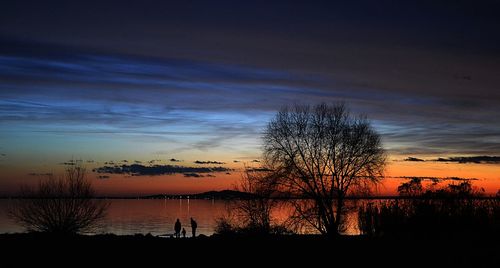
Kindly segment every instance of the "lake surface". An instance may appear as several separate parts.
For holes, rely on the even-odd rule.
[[[189,237],[191,233],[190,220],[191,216],[197,221],[198,225],[197,234],[213,235],[216,223],[216,219],[227,213],[227,201],[220,200],[178,199],[111,199],[107,216],[102,223],[102,226],[95,233],[113,233],[119,235],[147,234],[158,235],[169,234],[173,233],[173,226],[178,217],[186,230]],[[9,204],[13,200],[5,199],[0,199],[0,233],[8,233],[23,232],[24,228],[7,217],[6,211]],[[354,235],[359,233],[357,226],[357,213],[351,213],[347,215],[348,227],[346,234]],[[286,209],[280,211],[276,218],[284,218]]]

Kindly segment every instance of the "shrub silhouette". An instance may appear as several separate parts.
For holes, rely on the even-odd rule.
[[[475,189],[470,182],[466,181],[459,184],[450,184],[446,187],[432,191],[428,190],[422,194],[408,198],[385,201],[377,203],[369,203],[359,208],[359,228],[365,235],[407,235],[430,236],[436,237],[441,236],[461,236],[496,235],[500,234],[500,199],[483,198],[483,191]]]
[[[24,227],[29,231],[35,231],[62,234],[70,234],[82,232],[91,231],[105,215],[109,204],[101,200],[93,199],[94,195],[94,191],[90,182],[85,179],[85,168],[78,166],[71,166],[65,170],[64,176],[60,178],[49,177],[48,179],[40,181],[37,187],[22,186],[20,194],[20,199],[10,206],[8,210],[8,215]]]
[[[290,232],[285,227],[276,223],[272,217],[272,213],[280,204],[280,200],[273,197],[277,192],[277,182],[279,174],[266,168],[254,169],[246,167],[239,185],[236,189],[249,194],[247,198],[232,201],[228,205],[228,213],[223,217],[218,218],[216,221],[215,233],[223,235],[228,234],[265,235],[273,234],[284,233]]]

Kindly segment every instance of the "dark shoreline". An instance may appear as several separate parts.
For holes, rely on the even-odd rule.
[[[21,233],[17,234],[0,234],[0,244],[5,245],[3,261],[17,260],[11,253],[22,253],[31,256],[50,256],[55,259],[59,256],[78,258],[86,257],[83,261],[111,261],[120,256],[116,261],[122,262],[128,259],[150,261],[165,260],[169,258],[203,259],[206,265],[230,266],[239,264],[230,262],[235,260],[264,267],[271,263],[292,264],[303,263],[309,267],[316,264],[341,263],[380,265],[397,265],[403,267],[410,265],[440,266],[445,265],[479,267],[486,264],[496,264],[500,250],[500,245],[495,237],[458,237],[440,238],[418,237],[386,237],[342,236],[331,239],[319,235],[261,236],[204,236],[182,239],[164,238],[148,235],[135,235],[121,236],[112,234],[88,236],[81,235],[61,236],[39,233]],[[51,261],[48,259],[38,258],[42,261]]]
[[[220,200],[224,201],[239,200],[247,200],[250,198],[222,198],[202,197],[198,197],[191,195],[166,195],[162,197],[141,196],[137,197],[122,197],[118,196],[116,197],[110,196],[112,197],[101,196],[95,197],[92,199],[109,200],[161,200],[165,199],[170,200]],[[447,198],[437,197],[416,197],[394,196],[369,196],[365,197],[345,197],[344,200],[442,200]],[[500,197],[494,196],[482,196],[480,197],[474,197],[473,200],[491,200],[500,199]],[[307,200],[311,198],[268,198],[275,200]],[[10,197],[5,197],[0,196],[0,200],[17,199],[24,199],[24,197],[18,197],[14,196]],[[455,198],[458,199],[466,199],[470,200],[471,198],[463,197],[465,198]]]

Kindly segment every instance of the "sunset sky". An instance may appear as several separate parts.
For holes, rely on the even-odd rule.
[[[189,193],[233,188],[245,166],[260,167],[261,134],[269,120],[281,106],[295,103],[346,102],[354,114],[366,114],[382,137],[389,156],[386,180],[379,190],[379,194],[394,194],[396,186],[408,176],[475,178],[474,184],[496,194],[500,185],[500,1],[284,1],[17,1],[2,1],[0,6],[0,196],[13,195],[21,183],[34,184],[48,173],[57,174],[64,168],[77,162],[85,166],[100,195],[138,195],[162,193]],[[112,175],[106,167],[159,166],[164,167],[141,172],[121,168]]]

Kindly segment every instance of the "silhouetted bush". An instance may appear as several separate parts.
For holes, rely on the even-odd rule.
[[[445,188],[432,191],[428,191],[424,194],[405,199],[399,199],[367,204],[359,208],[359,228],[365,235],[397,235],[440,236],[463,236],[500,235],[500,199],[487,199],[481,198],[481,192],[475,190],[469,182],[463,182],[457,185],[451,184]]]
[[[216,220],[215,234],[219,235],[228,236],[235,236],[239,235],[250,236],[256,236],[279,235],[290,235],[295,233],[282,225],[272,225],[269,229],[264,231],[260,228],[256,228],[255,226],[243,225],[239,225],[228,221],[222,218]]]
[[[216,226],[214,231],[216,234],[223,235],[232,235],[237,233],[237,231],[231,222],[225,217],[221,217],[217,219],[216,220]]]
[[[62,234],[68,234],[91,231],[104,216],[109,204],[101,200],[93,199],[94,193],[91,183],[85,179],[85,169],[78,166],[72,166],[65,170],[64,177],[60,178],[55,178],[51,177],[46,180],[40,181],[37,188],[24,186],[21,190],[20,195],[20,199],[16,200],[8,209],[9,216],[22,225],[29,231],[34,231],[55,233]]]
[[[216,224],[214,232],[218,235],[229,236],[237,236],[241,235],[246,236],[256,236],[279,235],[289,235],[295,233],[289,229],[283,224],[277,224],[275,223],[271,224],[266,228],[262,228],[262,226],[253,224],[247,222],[241,221],[241,218],[237,217],[233,217],[230,215],[226,215],[216,219]]]

